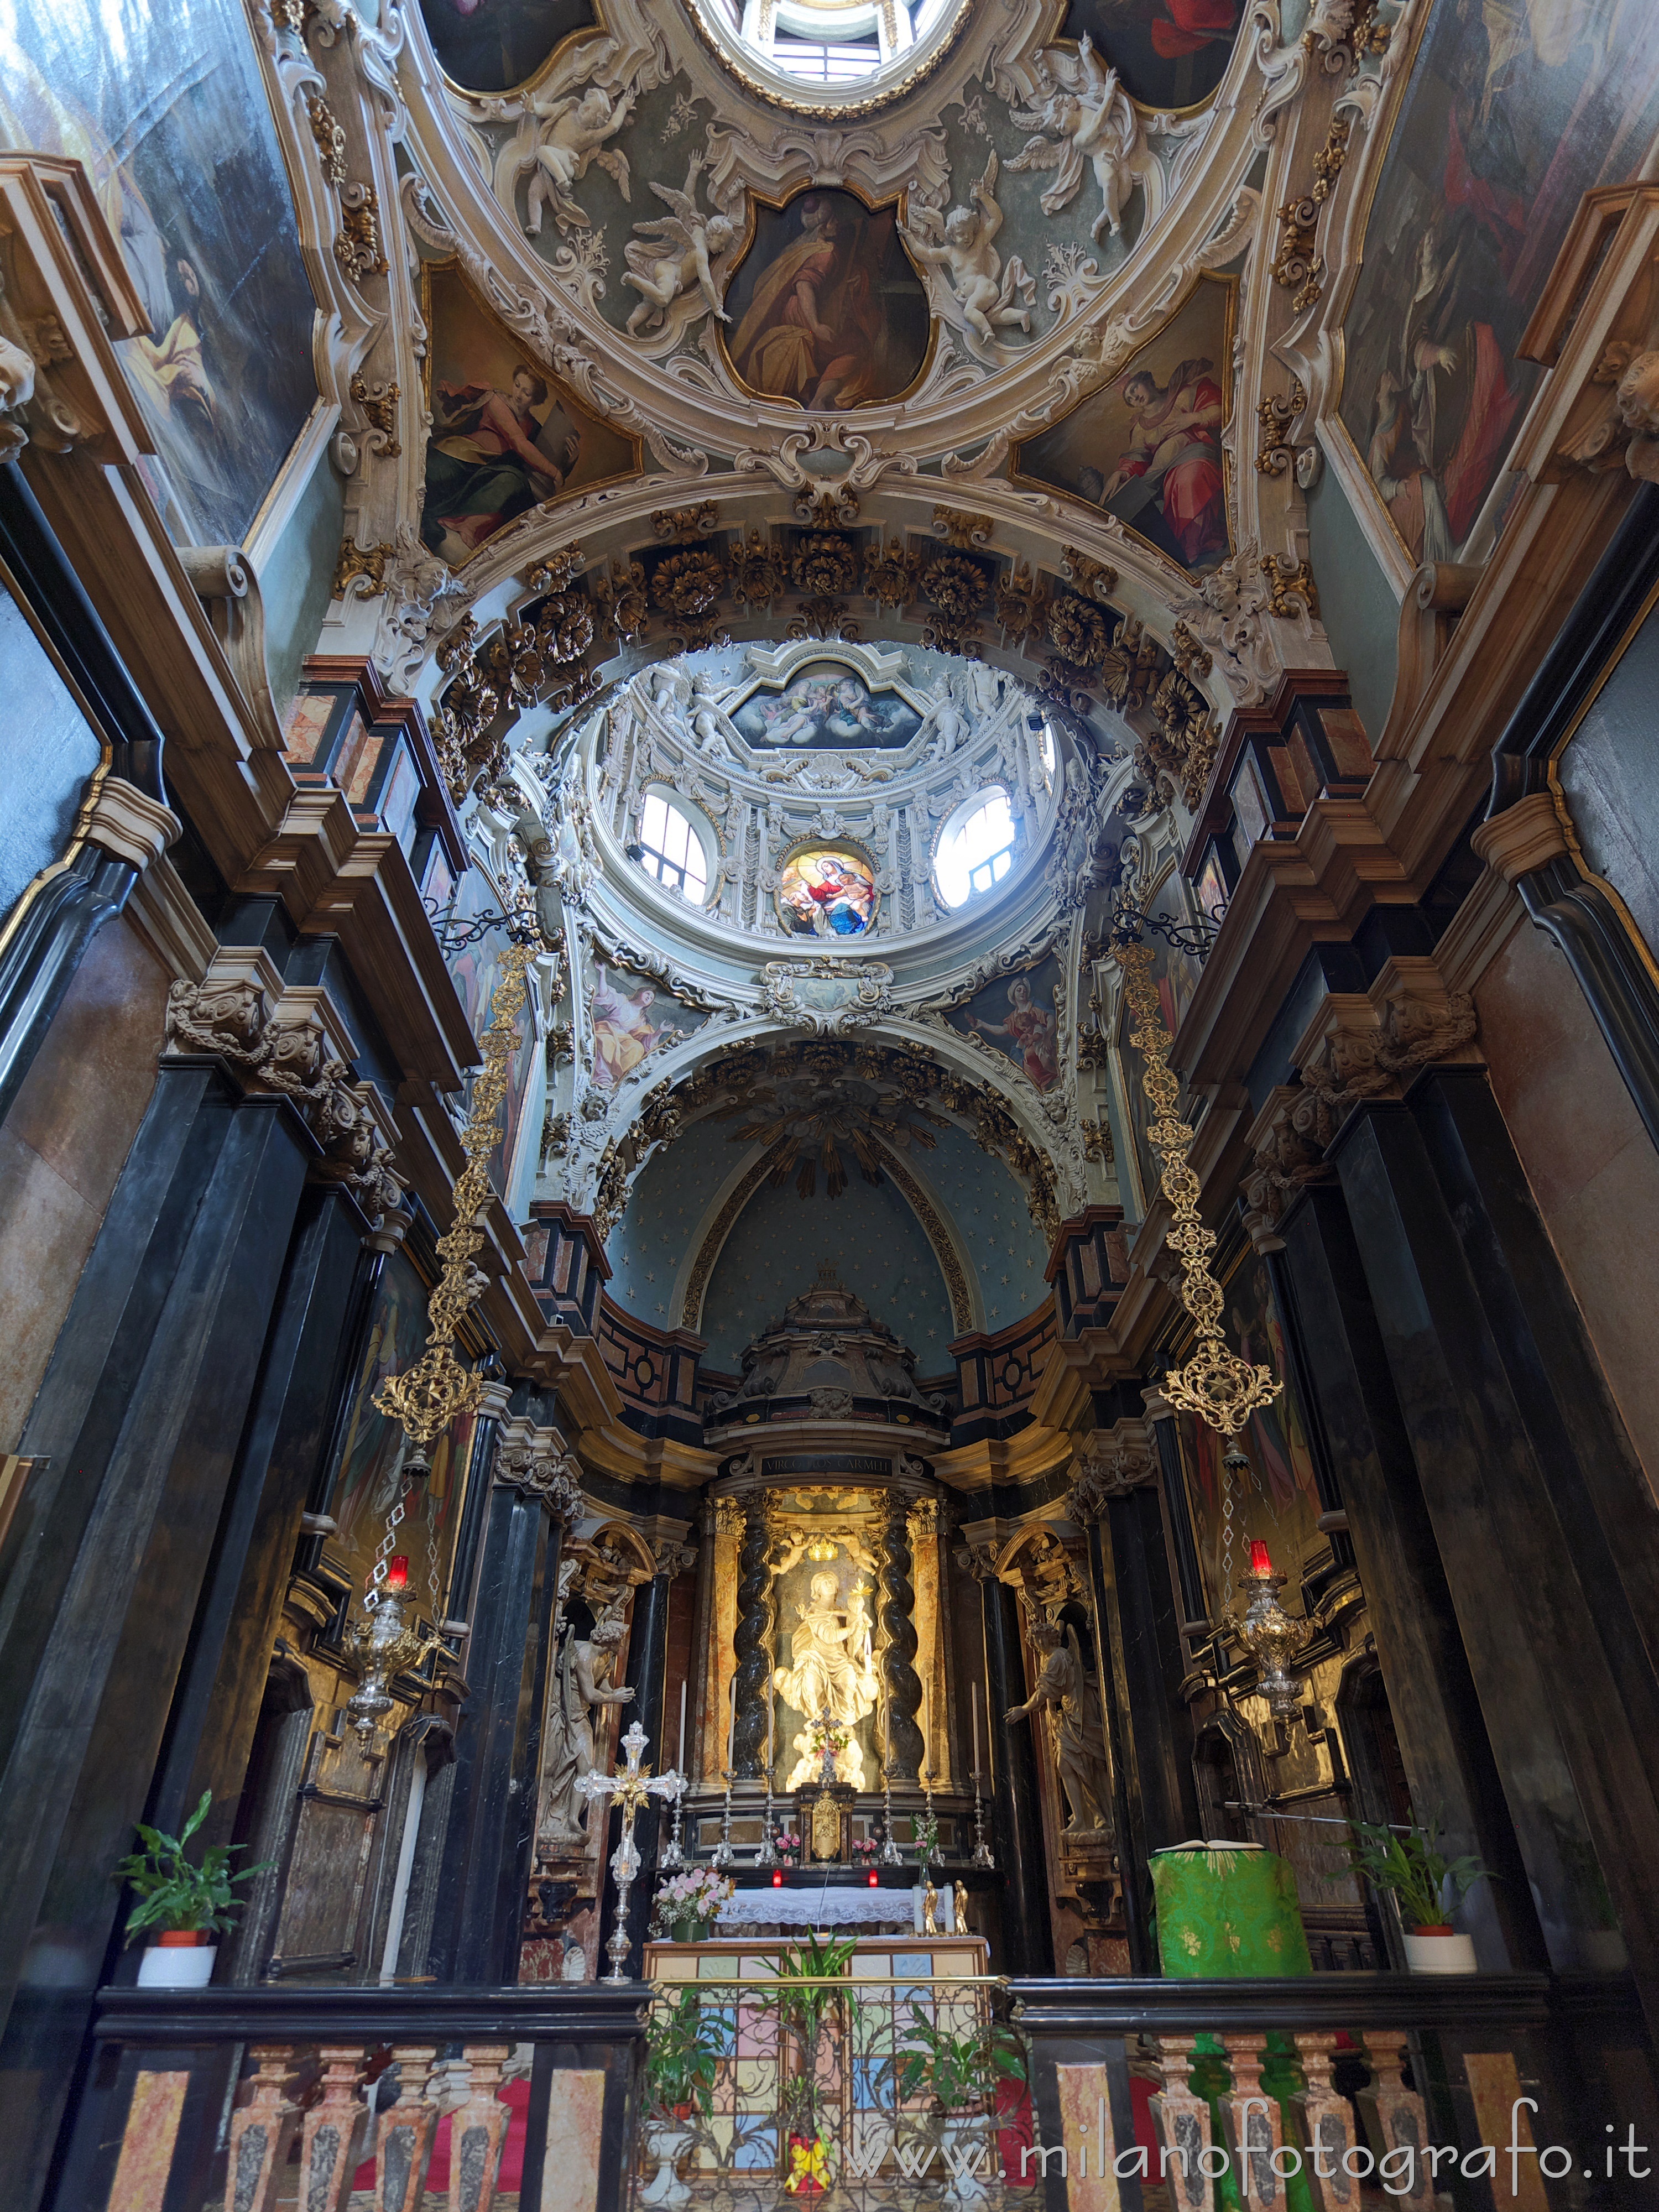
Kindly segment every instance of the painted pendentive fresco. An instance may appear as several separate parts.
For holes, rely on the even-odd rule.
[[[749,390],[814,410],[849,408],[895,398],[915,381],[927,357],[930,326],[925,289],[897,234],[894,206],[872,210],[848,191],[818,189],[799,197],[781,209],[757,205],[755,236],[728,289],[720,336],[737,374]]]
[[[980,1036],[1017,1064],[1040,1091],[1048,1091],[1060,1079],[1059,1037],[1054,995],[1061,970],[1052,953],[1030,969],[1013,976],[997,979],[965,1004],[947,1014],[949,1024],[963,1034]]]
[[[1116,379],[1082,401],[1051,430],[1014,448],[1013,473],[1103,507],[1188,572],[1206,572],[1227,556],[1229,541],[1221,433],[1231,410],[1231,368],[1234,292],[1231,283],[1207,278]]]
[[[1233,1514],[1224,1510],[1230,1478],[1222,1463],[1226,1444],[1210,1427],[1190,1416],[1177,1417],[1177,1431],[1211,1620],[1217,1620],[1230,1604],[1242,1603],[1236,1586],[1248,1565],[1249,1540],[1266,1540],[1275,1569],[1295,1578],[1304,1555],[1319,1541],[1320,1502],[1310,1451],[1287,1366],[1284,1336],[1264,1261],[1248,1247],[1224,1278],[1224,1333],[1230,1347],[1251,1364],[1268,1365],[1285,1387],[1275,1399],[1252,1415],[1237,1440],[1250,1465],[1233,1492]]]
[[[339,1532],[328,1539],[328,1549],[349,1566],[359,1592],[367,1588],[389,1512],[406,1489],[402,1467],[410,1448],[400,1425],[387,1419],[372,1404],[374,1394],[392,1374],[409,1370],[426,1347],[428,1295],[412,1262],[400,1249],[386,1256],[374,1294],[362,1357],[351,1387],[328,1510]],[[425,1592],[429,1559],[436,1559],[440,1590],[445,1586],[473,1435],[473,1415],[461,1414],[431,1447],[431,1472],[407,1501],[396,1547],[409,1555],[411,1588]]]
[[[1431,12],[1373,199],[1357,287],[1344,325],[1346,367],[1339,414],[1412,562],[1457,559],[1494,485],[1541,371],[1514,353],[1584,191],[1631,176],[1659,120],[1659,11],[1621,0],[1583,0],[1557,9],[1494,7],[1480,0],[1441,0]]]
[[[688,1007],[650,980],[595,961],[591,1002],[592,1042],[591,1079],[601,1091],[612,1091],[647,1058],[682,1041],[703,1025],[708,1014]]]
[[[792,854],[781,870],[775,896],[778,914],[785,929],[793,934],[838,938],[857,937],[869,933],[875,922],[880,899],[869,857],[849,845],[812,845]]]
[[[574,32],[593,26],[597,18],[586,0],[422,0],[422,13],[439,63],[453,82],[466,89],[489,94],[514,88],[533,75],[559,42]]]
[[[119,40],[111,35],[114,18],[87,0],[64,0],[64,5],[0,11],[0,144],[81,161],[98,195],[153,327],[149,335],[122,342],[118,350],[162,464],[148,473],[170,532],[181,544],[241,544],[319,398],[311,362],[317,303],[302,258],[293,205],[246,15],[234,0],[167,0],[118,11]]]
[[[1231,55],[1244,15],[1241,0],[1072,0],[1060,35],[1068,41],[1090,37],[1135,100],[1152,108],[1182,108],[1206,100],[1219,82]]]
[[[781,690],[768,687],[757,691],[732,714],[732,726],[750,746],[845,750],[869,747],[898,748],[908,744],[921,728],[921,717],[897,694],[872,695],[864,679],[839,662],[810,663]]]
[[[459,271],[451,266],[428,272],[428,401],[434,419],[427,453],[422,540],[453,568],[459,568],[517,515],[567,492],[614,480],[638,469],[638,446],[585,409],[484,310]]]

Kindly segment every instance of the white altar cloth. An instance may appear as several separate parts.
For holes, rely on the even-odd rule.
[[[738,1891],[726,1899],[715,1923],[717,1931],[738,1933],[744,1926],[760,1923],[813,1928],[889,1923],[910,1924],[914,1914],[908,1890],[832,1884],[775,1889],[769,1887]]]

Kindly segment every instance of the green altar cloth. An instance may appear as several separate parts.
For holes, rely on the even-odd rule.
[[[1150,1865],[1157,1909],[1160,1960],[1164,1976],[1174,1978],[1306,1975],[1313,1971],[1291,1865],[1275,1854],[1255,1847],[1181,1846],[1152,1855]]]
[[[1169,1978],[1224,1978],[1309,1975],[1312,1970],[1293,1870],[1283,1858],[1260,1848],[1217,1843],[1178,1847],[1152,1855],[1150,1869],[1156,1902],[1160,1963]],[[1261,2073],[1262,2088],[1279,2102],[1285,2142],[1298,2142],[1295,2115],[1287,2100],[1302,2085],[1291,2036],[1270,2030]],[[1210,2101],[1212,2140],[1225,2143],[1218,2095],[1231,2085],[1224,2045],[1217,2035],[1200,2034],[1190,2079],[1193,2090]],[[1285,2177],[1286,2212],[1314,2212],[1307,2178],[1299,2174]],[[1215,2180],[1215,2198],[1220,2212],[1241,2212],[1237,2174],[1231,2170]]]

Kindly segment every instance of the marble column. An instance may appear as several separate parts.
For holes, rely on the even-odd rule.
[[[881,1661],[885,1694],[888,1778],[896,1782],[919,1779],[926,1746],[916,1717],[922,1701],[922,1684],[913,1663],[919,1646],[914,1622],[915,1593],[911,1581],[912,1560],[908,1517],[912,1500],[896,1493],[889,1498],[883,1534],[880,1576],[880,1620],[886,1637]]]
[[[771,1541],[763,1492],[754,1492],[744,1502],[744,1521],[738,1556],[733,1693],[735,1719],[732,1739],[732,1778],[759,1782],[763,1777],[769,1682],[772,1666]]]
[[[975,1562],[971,1569],[981,1583],[990,1736],[994,1761],[994,1844],[1002,1880],[1001,1915],[1007,1972],[1015,1976],[1051,1975],[1054,1963],[1047,1868],[1042,1834],[1036,1768],[1030,1721],[1008,1723],[1003,1716],[1026,1698],[1017,1594]]]
[[[432,1962],[441,1979],[463,1984],[515,1983],[534,1838],[543,1719],[546,1710],[560,1547],[568,1513],[580,1511],[552,1471],[558,1454],[538,1447],[551,1431],[532,1431],[522,1419],[504,1423],[494,1457],[467,1657],[470,1696],[457,1736],[455,1774],[442,1858]],[[486,1385],[486,1408],[499,1420],[503,1385]]]
[[[1482,1071],[1430,1068],[1403,1104],[1370,1103],[1354,1114],[1331,1147],[1464,1647],[1554,1967],[1612,1966],[1627,1954],[1651,2023],[1659,2018],[1659,1901],[1650,1875],[1659,1855],[1659,1691],[1649,1639],[1657,1589],[1651,1501]]]
[[[672,1542],[657,1547],[660,1572],[635,1590],[625,1678],[636,1691],[636,1703],[625,1715],[630,1723],[636,1717],[647,1741],[641,1763],[653,1773],[665,1773],[673,1762],[673,1747],[665,1741],[665,1675],[672,1589],[674,1577],[696,1559],[696,1553]],[[625,1971],[636,1975],[642,1968],[642,1949],[655,1889],[663,1815],[655,1799],[635,1818],[635,1832],[641,1867],[630,1893],[627,1927],[630,1947]],[[616,1897],[614,1883],[606,1881],[598,1957],[607,1960],[606,1947],[614,1925]],[[611,1808],[605,1849],[606,1868],[621,1838],[621,1814]]]

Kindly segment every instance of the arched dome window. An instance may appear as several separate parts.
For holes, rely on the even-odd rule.
[[[939,892],[946,906],[953,910],[994,889],[1012,870],[1018,836],[1006,791],[994,787],[975,795],[947,821],[940,836],[934,864]]]
[[[635,856],[647,874],[692,902],[701,904],[706,900],[709,875],[708,858],[696,826],[660,793],[649,792],[643,798]]]
[[[740,76],[771,98],[808,112],[823,112],[906,88],[937,59],[971,6],[971,0],[692,0],[694,9],[718,46],[724,47]]]

